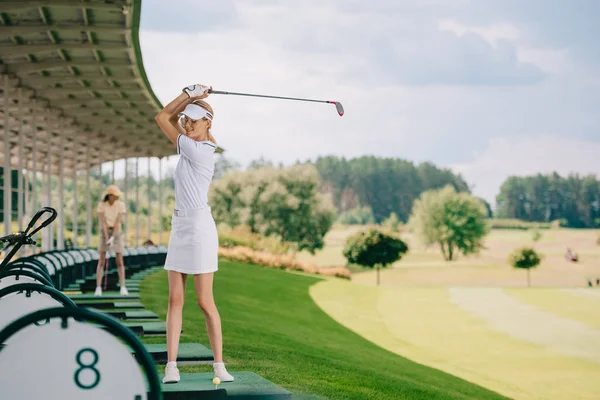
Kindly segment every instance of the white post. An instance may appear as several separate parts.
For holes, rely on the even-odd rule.
[[[59,250],[65,250],[64,242],[65,238],[64,209],[64,138],[63,119],[61,116],[59,119],[59,164],[58,195],[59,195],[58,214],[57,248]]]
[[[10,234],[12,230],[12,205],[11,178],[12,180],[10,157],[11,159],[11,154],[9,137],[10,133],[9,127],[10,123],[10,112],[9,114],[10,102],[9,94],[10,88],[10,84],[8,75],[4,75],[4,122],[4,145],[3,149],[4,153],[4,166],[3,170],[4,178],[4,188],[3,186],[4,194],[3,214],[4,226],[4,234]]]
[[[163,157],[159,158],[158,173],[158,205],[159,203],[158,210],[159,208],[158,215],[158,225],[159,229],[158,236],[158,245],[162,245],[162,219],[163,213],[162,206],[163,208],[162,195],[162,171]]]
[[[48,146],[47,153],[47,164],[46,168],[47,176],[47,188],[46,186],[47,196],[46,204],[48,207],[52,207],[52,131],[51,127],[47,127]],[[54,239],[54,224],[50,224],[44,230],[45,236],[48,240],[45,240],[46,244],[44,247],[44,251],[51,251],[54,247],[53,241]]]
[[[77,179],[77,158],[74,154],[75,159],[73,161],[72,181],[73,189],[73,212],[72,221],[73,247],[78,249],[78,212]]]
[[[102,195],[104,190],[103,173],[103,162],[102,157],[100,157],[99,164],[99,177],[100,181],[99,190],[100,190],[99,197],[100,201],[102,201]]]
[[[24,143],[23,138],[23,113],[24,109],[23,104],[23,97],[22,88],[17,88],[18,104],[18,126],[17,130],[18,138],[18,171],[17,176],[18,180],[17,189],[18,187],[17,198],[17,216],[18,230],[23,232],[23,222],[24,212],[23,207],[24,193],[23,177],[24,179],[23,170],[23,147]],[[6,110],[10,107],[7,103]]]
[[[147,161],[148,169],[147,174],[148,172],[147,183],[147,189],[148,193],[147,194],[148,198],[147,221],[148,226],[147,228],[148,232],[148,236],[147,240],[151,240],[152,227],[151,226],[151,182],[152,178],[151,173],[151,158],[152,157],[148,156]]]
[[[136,172],[135,179],[136,191],[135,195],[136,211],[136,242],[135,240],[136,245],[134,246],[138,247],[139,245],[139,234],[140,236],[139,227],[139,173],[139,157],[136,157]]]
[[[30,217],[33,217],[33,214],[37,213],[38,209],[37,188],[37,171],[37,156],[38,158],[37,149],[37,135],[36,112],[36,107],[35,98],[32,101],[32,143],[33,141],[32,152],[33,163],[32,174],[33,177],[32,182],[32,199],[31,212]],[[35,247],[32,246],[32,252],[35,253]]]
[[[115,181],[115,168],[116,164],[114,159],[112,162],[112,182],[114,185]]]
[[[125,240],[125,246],[129,245],[128,244],[128,227],[129,213],[128,192],[128,158],[124,159],[125,165],[124,188],[123,192],[124,196],[124,201],[126,209],[126,213],[123,227]]]
[[[90,145],[86,146],[86,246],[87,248],[91,247],[92,216],[91,205],[91,187],[90,176],[91,172],[90,153]]]

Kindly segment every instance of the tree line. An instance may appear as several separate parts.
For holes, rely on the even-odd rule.
[[[576,228],[595,228],[600,227],[600,181],[593,175],[586,176],[570,175],[564,178],[557,173],[545,175],[539,174],[534,176],[522,177],[511,176],[505,180],[496,199],[497,201],[496,218],[514,218],[526,221],[537,222],[543,222],[560,221],[561,226]]]
[[[314,163],[323,181],[323,191],[330,193],[337,209],[341,213],[356,209],[364,211],[364,207],[368,207],[372,211],[374,222],[381,223],[393,213],[403,222],[408,221],[414,202],[424,191],[442,188],[449,185],[459,192],[470,192],[469,187],[465,180],[460,176],[447,169],[441,169],[428,162],[416,165],[409,161],[393,158],[380,158],[372,156],[365,156],[348,160],[344,158],[331,156],[317,158]]]

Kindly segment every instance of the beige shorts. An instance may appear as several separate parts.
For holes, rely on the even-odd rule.
[[[117,253],[123,253],[124,249],[124,239],[123,232],[121,229],[118,234],[114,238],[112,245],[108,249],[108,250]],[[106,241],[104,235],[100,234],[99,247],[98,252],[107,252],[107,247]],[[111,237],[113,230],[113,228],[108,228],[108,236]]]

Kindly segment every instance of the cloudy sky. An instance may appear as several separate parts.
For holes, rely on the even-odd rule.
[[[177,95],[182,87],[193,83],[212,85],[213,89],[341,101],[347,113],[340,118],[332,105],[217,95],[208,97],[215,111],[213,133],[229,157],[244,165],[260,156],[286,164],[327,155],[351,157],[370,155],[408,159],[416,163],[428,161],[460,172],[471,185],[474,193],[494,202],[502,181],[509,175],[526,175],[542,172],[600,174],[600,0],[307,0],[285,1],[257,0],[144,0],[142,9],[141,43],[145,67],[154,91],[164,105]]]

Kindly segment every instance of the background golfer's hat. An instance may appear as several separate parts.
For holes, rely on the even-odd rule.
[[[123,195],[123,194],[120,190],[116,185],[112,185],[108,186],[105,192],[106,195],[113,195],[119,197]]]

